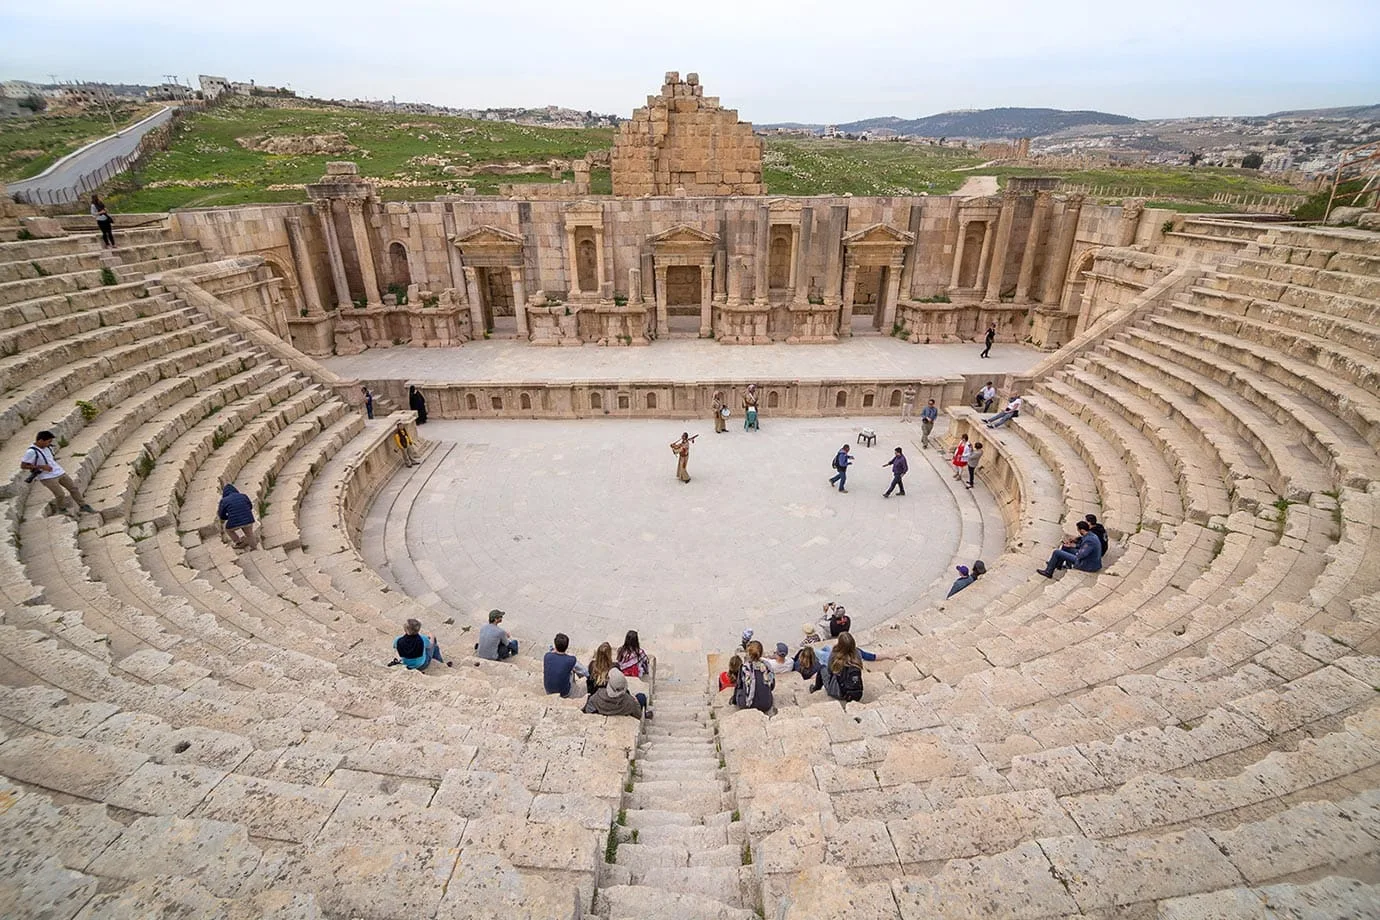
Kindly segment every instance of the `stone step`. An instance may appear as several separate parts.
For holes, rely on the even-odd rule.
[[[671,826],[678,827],[691,827],[704,825],[723,826],[739,822],[731,822],[731,814],[727,811],[715,811],[693,814],[679,810],[656,808],[644,808],[630,805],[626,810],[624,815],[626,826],[630,828],[642,828]]]
[[[753,911],[730,905],[711,897],[667,891],[655,886],[620,885],[599,890],[596,895],[594,909],[596,915],[609,920],[641,920],[648,917],[671,918],[678,920],[758,920],[758,915]]]
[[[691,852],[716,849],[730,845],[740,848],[745,838],[744,823],[740,821],[710,825],[701,824],[685,825],[666,824],[641,826],[639,830],[638,845],[669,847],[679,847]],[[620,846],[620,857],[624,849]]]

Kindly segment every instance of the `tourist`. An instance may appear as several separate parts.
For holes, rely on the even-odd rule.
[[[820,668],[819,661],[813,648],[807,645],[799,649],[794,660],[794,668],[804,680],[813,680],[818,673]]]
[[[1101,542],[1086,521],[1077,521],[1077,527],[1079,534],[1076,545],[1071,549],[1067,544],[1053,551],[1044,569],[1036,569],[1037,573],[1047,578],[1052,578],[1055,568],[1064,563],[1073,569],[1089,572],[1099,571],[1102,566]]]
[[[980,354],[980,358],[986,358],[990,357],[990,351],[995,340],[996,336],[996,324],[990,322],[985,334],[985,346],[983,350]]]
[[[424,636],[420,634],[422,624],[416,618],[410,618],[405,621],[403,634],[395,638],[393,645],[396,657],[389,665],[403,664],[409,670],[424,671],[433,659],[451,668],[452,663],[444,660],[438,643],[434,636]]]
[[[399,421],[393,438],[403,458],[405,467],[412,467],[420,462],[416,456],[412,440],[406,429],[406,423]]]
[[[731,688],[736,687],[737,676],[742,667],[742,656],[735,654],[730,658],[727,670],[720,672],[718,686],[720,691]]]
[[[692,480],[688,473],[688,459],[690,451],[690,444],[694,439],[684,431],[680,439],[670,444],[670,448],[678,457],[676,476],[678,480],[684,483],[688,483]]]
[[[819,627],[814,623],[806,623],[802,625],[803,635],[802,644],[807,646],[817,644],[821,641]]]
[[[640,718],[645,714],[646,718],[651,719],[653,714],[648,705],[647,695],[639,692],[635,696],[628,692],[627,678],[619,670],[609,671],[607,683],[599,688],[587,698],[583,712],[605,716],[628,716]]]
[[[841,645],[844,641],[844,636],[848,637],[847,641],[848,645],[855,649],[863,661],[870,662],[893,659],[897,656],[887,653],[874,653],[870,651],[858,648],[850,632],[839,633],[837,640]],[[826,666],[835,647],[824,645],[815,650],[815,655],[822,667]]]
[[[372,393],[368,386],[362,386],[362,391],[367,420],[374,420],[374,398]]]
[[[96,219],[97,225],[102,237],[102,249],[115,249],[116,245],[113,233],[113,220],[108,212],[105,204],[97,194],[91,194],[90,214]]]
[[[902,406],[901,423],[908,423],[912,420],[917,394],[916,388],[914,384],[908,384],[902,393]]]
[[[983,413],[990,412],[998,396],[997,390],[993,385],[992,381],[987,381],[983,388],[979,390],[974,399],[974,408]]]
[[[229,543],[233,536],[233,544],[236,549],[246,548],[252,551],[258,547],[258,538],[254,526],[255,520],[252,501],[249,496],[239,492],[232,484],[226,483],[222,489],[222,497],[218,505],[217,514],[222,540]]]
[[[966,433],[961,436],[952,456],[951,463],[954,469],[954,479],[961,482],[971,448],[969,437]]]
[[[588,677],[588,671],[579,664],[575,656],[568,654],[569,638],[563,633],[556,633],[552,646],[543,658],[543,680],[545,692],[565,698],[574,698],[578,696],[579,686],[574,677]]]
[[[29,472],[25,482],[38,481],[52,493],[58,509],[66,511],[67,500],[62,491],[68,492],[82,513],[93,513],[94,509],[87,503],[72,478],[56,460],[53,444],[55,436],[52,431],[42,430],[37,435],[33,444],[25,452],[21,460],[20,469]]]
[[[972,584],[976,579],[971,573],[969,567],[964,565],[958,565],[956,568],[960,576],[952,583],[951,587],[946,595],[946,599],[961,591]]]
[[[831,486],[837,483],[839,492],[846,493],[846,487],[847,468],[852,463],[849,444],[844,444],[836,455],[833,461],[833,469],[837,472],[828,480]]]
[[[726,432],[726,420],[729,414],[728,406],[723,391],[715,391],[712,406],[715,433],[722,433]]]
[[[827,633],[830,639],[834,639],[843,632],[851,631],[851,618],[847,613],[845,607],[828,601],[823,607],[823,613],[819,623],[820,633]]]
[[[744,430],[760,430],[758,415],[758,400],[755,384],[749,384],[742,400],[745,416]]]
[[[862,662],[869,659],[857,647],[850,633],[842,633],[832,653],[822,661],[820,670],[815,674],[815,683],[810,689],[811,694],[823,688],[830,697],[845,702],[860,701],[863,693]]]
[[[768,714],[773,708],[773,691],[775,684],[775,675],[762,659],[763,648],[760,642],[754,640],[748,643],[746,650],[746,657],[740,670],[735,690],[734,701],[735,705],[742,709],[755,709]]]
[[[893,490],[898,490],[899,496],[905,496],[903,477],[908,471],[908,464],[902,448],[897,446],[892,459],[882,465],[891,467],[893,477],[891,483],[884,493],[884,498],[889,498]]]
[[[929,399],[925,408],[921,412],[922,436],[921,442],[923,447],[927,448],[929,445],[929,440],[932,433],[937,416],[937,407],[934,399]]]
[[[740,639],[740,650],[745,652],[748,645],[752,640],[754,635],[754,630],[751,628],[747,628],[742,631]]]
[[[1105,526],[1098,522],[1098,517],[1094,514],[1090,513],[1085,516],[1085,521],[1089,524],[1091,532],[1096,535],[1100,543],[1102,555],[1105,555],[1109,546],[1109,540]]]
[[[627,676],[641,678],[649,676],[651,672],[649,657],[645,651],[641,649],[637,630],[629,630],[625,636],[624,644],[620,647],[615,657],[615,667]]]
[[[976,471],[980,464],[984,451],[982,442],[976,442],[972,447],[967,456],[967,475],[968,477],[967,488],[971,490],[974,486],[975,476]]]
[[[971,574],[974,581],[976,581],[986,574],[987,570],[984,561],[980,560],[975,560],[971,568]]]
[[[789,657],[789,646],[783,642],[778,642],[775,646],[773,656],[766,660],[767,667],[775,674],[790,673],[794,668],[794,663]]]
[[[587,669],[586,682],[588,694],[592,694],[607,683],[609,673],[615,670],[613,652],[611,644],[603,641],[598,647]]]
[[[490,660],[503,660],[518,653],[518,642],[500,625],[505,615],[504,611],[497,609],[490,610],[487,624],[481,627],[476,645],[476,653],[479,658]]]
[[[427,410],[425,398],[415,385],[409,385],[409,408],[416,413],[416,424],[424,424],[427,422]]]
[[[1018,417],[1023,401],[1019,395],[1015,395],[1008,403],[1004,411],[987,420],[986,427],[991,428],[999,428],[1006,424],[1010,419]]]

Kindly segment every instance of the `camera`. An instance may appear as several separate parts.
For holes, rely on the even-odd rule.
[[[41,471],[37,469],[32,469],[24,482],[31,483],[35,481],[40,474]]]

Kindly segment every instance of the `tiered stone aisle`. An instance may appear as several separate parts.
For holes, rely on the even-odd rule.
[[[622,807],[611,831],[595,902],[595,914],[607,920],[638,920],[666,917],[681,920],[754,920],[757,902],[751,853],[721,755],[715,719],[711,715],[702,681],[663,677],[657,680],[653,720],[647,720],[624,793]]]

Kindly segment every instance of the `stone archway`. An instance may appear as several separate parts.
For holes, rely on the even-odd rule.
[[[404,289],[412,283],[407,246],[400,241],[394,241],[388,245],[388,259],[389,281],[391,285],[398,285]]]
[[[842,240],[845,252],[843,300],[839,324],[839,335],[852,335],[854,306],[860,292],[867,298],[875,279],[875,290],[870,317],[864,327],[888,333],[894,324],[900,292],[900,279],[906,249],[915,242],[914,234],[879,222],[843,236]]]
[[[1065,282],[1064,291],[1060,303],[1061,312],[1079,315],[1075,334],[1085,326],[1087,306],[1085,302],[1089,278],[1098,250],[1095,248],[1086,250],[1072,260],[1072,267]]]

